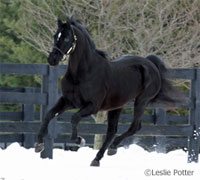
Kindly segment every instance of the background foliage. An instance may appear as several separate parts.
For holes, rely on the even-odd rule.
[[[171,67],[190,67],[199,64],[200,54],[200,45],[199,41],[200,35],[199,29],[200,29],[200,0],[167,0],[163,1],[151,0],[70,0],[57,0],[53,1],[47,0],[30,0],[22,2],[22,14],[20,20],[20,26],[18,26],[19,33],[21,33],[21,37],[37,49],[47,55],[52,47],[52,36],[55,32],[56,28],[56,21],[58,16],[65,21],[67,16],[72,15],[72,14],[83,22],[90,31],[95,42],[98,47],[108,52],[111,59],[116,58],[126,53],[144,56],[150,53],[154,53],[160,55]]]

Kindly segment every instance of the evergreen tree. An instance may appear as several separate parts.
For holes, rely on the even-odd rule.
[[[3,63],[46,63],[46,56],[40,52],[37,51],[28,44],[23,41],[19,36],[18,27],[20,25],[20,21],[22,10],[21,5],[22,5],[20,0],[17,0],[13,1],[1,1],[0,4],[0,25],[1,23],[0,30],[0,62]],[[31,76],[13,75],[1,74],[0,81],[0,87],[19,87],[33,86],[38,87],[40,82],[38,76]]]

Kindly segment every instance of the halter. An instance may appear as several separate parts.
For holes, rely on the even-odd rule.
[[[77,36],[75,35],[73,35],[74,39],[71,46],[67,51],[65,54],[61,49],[56,46],[53,47],[53,49],[55,49],[59,51],[63,56],[64,57],[60,60],[63,61],[67,60],[67,58],[72,52],[73,54],[74,49],[75,51],[76,46]]]

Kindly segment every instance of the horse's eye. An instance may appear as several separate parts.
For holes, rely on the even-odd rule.
[[[64,41],[65,42],[69,42],[70,39],[69,38],[65,38]]]

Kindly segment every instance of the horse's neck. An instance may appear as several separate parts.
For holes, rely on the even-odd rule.
[[[88,69],[92,62],[90,61],[92,61],[91,57],[92,55],[92,51],[87,49],[83,48],[77,46],[77,50],[75,51],[73,55],[70,56],[69,60],[68,71],[73,78],[77,78],[80,73],[82,74],[87,73],[87,69]],[[80,71],[81,69],[81,73]]]
[[[77,58],[76,59],[76,55],[75,57],[72,58],[72,57],[69,58],[68,71],[72,76],[76,76],[77,74],[79,63],[80,60]]]
[[[88,69],[90,69],[92,65],[93,67],[98,64],[98,65],[100,64],[96,61],[100,60],[100,58],[97,58],[97,55],[92,48],[91,48],[89,43],[85,37],[76,29],[74,29],[77,36],[77,44],[75,50],[72,55],[70,55],[69,61],[68,72],[72,78],[77,80],[80,77],[78,76],[83,76],[88,74]]]

